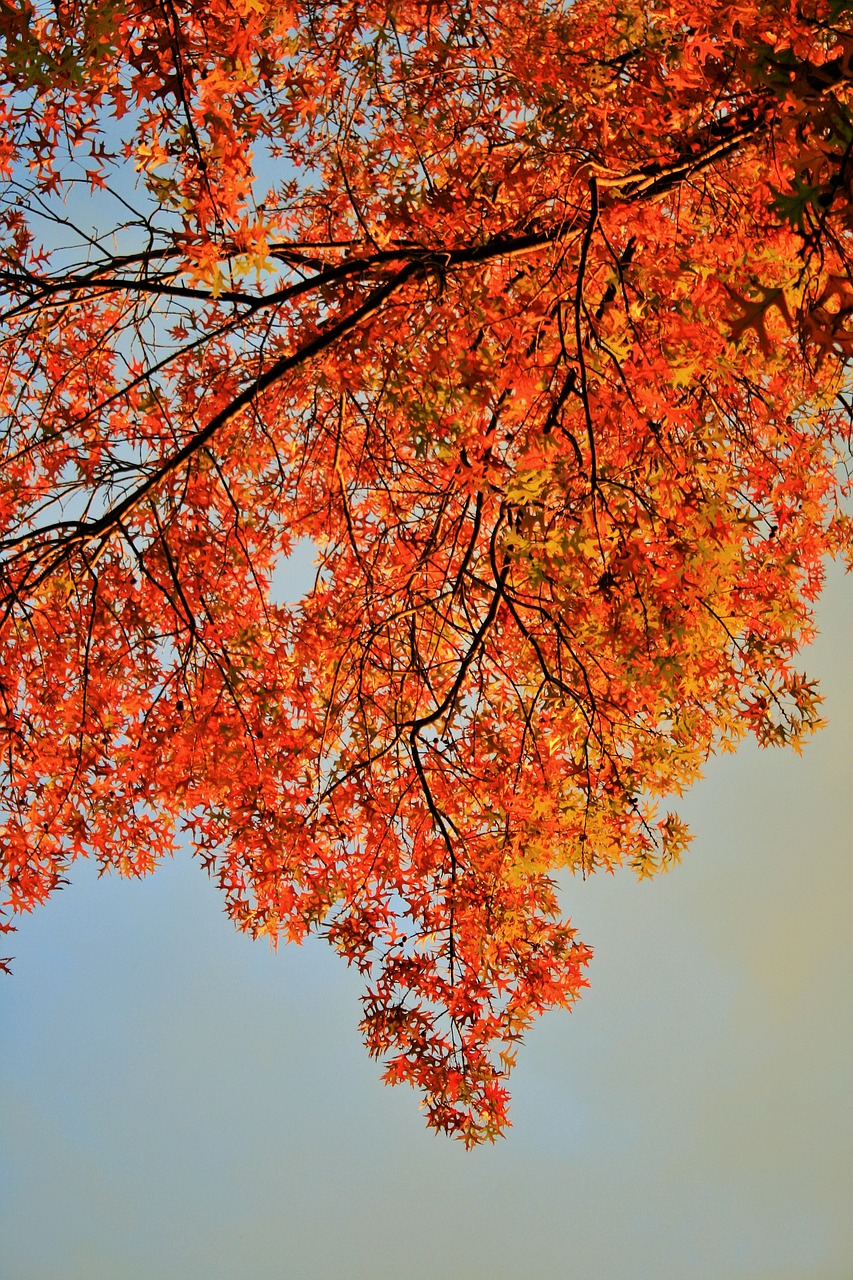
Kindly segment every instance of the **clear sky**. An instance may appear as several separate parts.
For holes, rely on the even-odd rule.
[[[237,935],[222,913],[217,892],[188,857],[175,860],[147,881],[127,883],[80,866],[72,885],[24,924],[6,949],[16,952],[15,977],[0,983],[0,1280],[519,1280],[850,1280],[853,1275],[853,717],[853,581],[835,570],[821,610],[823,634],[804,662],[822,680],[831,726],[798,757],[749,747],[710,766],[707,778],[680,807],[698,834],[684,865],[664,880],[639,885],[628,876],[567,883],[564,904],[595,953],[589,990],[573,1014],[551,1014],[531,1032],[514,1077],[513,1127],[506,1141],[474,1152],[425,1130],[414,1093],[383,1088],[357,1037],[359,979],[320,943],[274,952]]]

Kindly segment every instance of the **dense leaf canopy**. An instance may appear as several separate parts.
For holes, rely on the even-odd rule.
[[[853,6],[840,0],[474,0],[461,4],[340,0],[2,1],[0,596],[2,864],[9,921],[50,895],[80,855],[137,876],[187,840],[222,887],[233,920],[250,933],[297,940],[316,929],[365,974],[363,1034],[390,1079],[421,1088],[429,1122],[473,1142],[501,1131],[516,1042],[538,1012],[576,999],[589,953],[560,914],[553,875],[628,867],[649,876],[678,860],[689,834],[658,802],[696,780],[709,753],[754,732],[761,743],[797,743],[819,722],[816,689],[795,667],[827,555],[850,551],[845,505],[851,414],[844,360],[853,353]],[[297,604],[275,589],[293,547],[307,538],[317,550],[316,583]]]

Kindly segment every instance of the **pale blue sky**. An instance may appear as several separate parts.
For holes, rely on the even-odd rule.
[[[589,990],[573,1015],[550,1015],[530,1035],[514,1078],[514,1126],[506,1142],[472,1153],[424,1128],[413,1093],[383,1088],[357,1037],[359,980],[319,943],[274,953],[237,935],[222,914],[216,891],[188,859],[177,860],[143,883],[97,880],[88,866],[14,937],[15,977],[0,984],[0,1280],[438,1280],[849,1280],[853,1275],[853,930],[853,580],[836,570],[820,613],[825,632],[805,661],[822,679],[831,724],[802,757],[750,748],[717,762],[682,807],[698,834],[684,865],[665,880],[638,885],[628,876],[567,884],[565,907],[596,952]]]

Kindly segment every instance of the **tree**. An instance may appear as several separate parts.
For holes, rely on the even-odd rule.
[[[853,414],[844,363],[853,351],[853,6],[845,0],[652,0],[277,4],[262,0],[159,0],[154,4],[3,1],[2,202],[2,792],[8,921],[47,898],[81,855],[131,876],[148,873],[185,838],[221,886],[233,921],[251,934],[298,940],[316,929],[366,975],[363,1034],[389,1079],[421,1088],[429,1123],[475,1143],[502,1130],[515,1045],[538,1012],[576,999],[589,953],[560,914],[553,874],[630,867],[642,877],[668,868],[684,851],[689,833],[658,801],[691,785],[710,753],[754,733],[762,743],[798,743],[819,723],[817,690],[792,664],[810,630],[825,554],[850,553],[846,458]],[[272,578],[301,538],[317,547],[317,582],[297,606],[276,597]]]

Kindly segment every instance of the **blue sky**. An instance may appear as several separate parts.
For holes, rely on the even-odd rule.
[[[320,943],[277,952],[239,936],[223,915],[216,890],[187,858],[175,860],[147,881],[129,883],[80,867],[71,886],[23,924],[13,942],[15,977],[0,983],[0,1277],[4,1280],[338,1280],[517,1280],[848,1280],[853,1273],[853,941],[849,923],[853,884],[853,580],[835,569],[820,612],[823,634],[803,662],[822,679],[830,725],[802,756],[750,747],[712,763],[706,779],[681,806],[698,835],[683,866],[661,881],[639,884],[628,876],[566,883],[564,906],[595,951],[590,989],[574,1013],[547,1016],[530,1034],[514,1077],[513,1130],[495,1147],[466,1153],[457,1143],[426,1131],[411,1091],[383,1087],[357,1036],[359,981]]]

